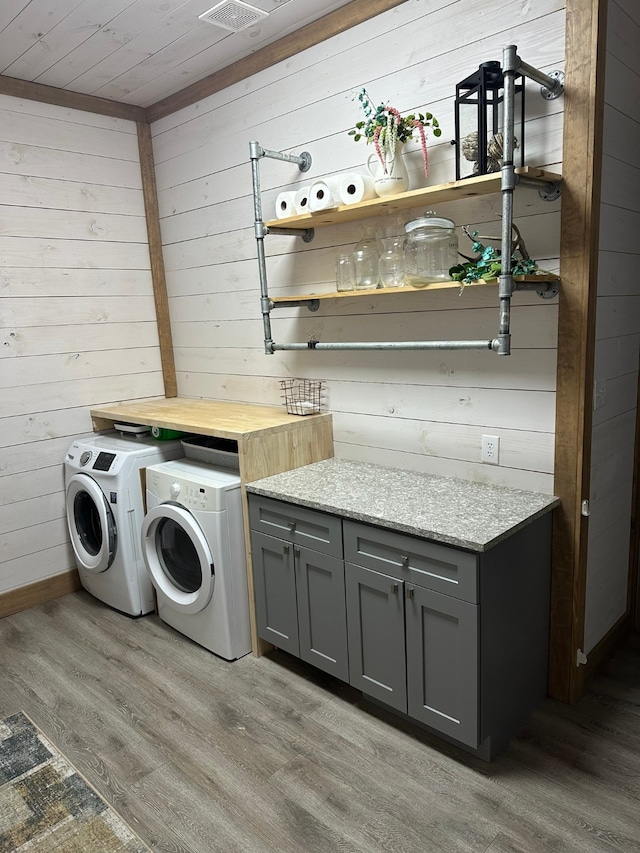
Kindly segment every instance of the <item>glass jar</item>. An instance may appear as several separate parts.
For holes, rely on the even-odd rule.
[[[339,254],[336,258],[336,281],[337,291],[341,292],[354,290],[355,278],[354,261],[353,254]]]
[[[381,237],[382,251],[379,261],[379,269],[380,279],[382,287],[399,287],[405,285],[404,243],[405,237],[399,236]]]
[[[449,219],[437,217],[434,211],[427,211],[424,216],[407,222],[405,228],[407,235],[404,252],[406,284],[416,287],[423,287],[431,283],[451,280],[449,269],[458,264],[458,242],[455,230],[455,223]]]
[[[379,285],[379,261],[380,249],[376,234],[375,226],[367,226],[364,230],[362,239],[357,243],[353,253],[356,289],[376,289]]]

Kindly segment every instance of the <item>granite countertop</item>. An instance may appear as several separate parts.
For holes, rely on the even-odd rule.
[[[245,484],[248,492],[273,498],[478,552],[485,551],[560,504],[559,499],[551,495],[404,470],[366,463],[332,458]]]

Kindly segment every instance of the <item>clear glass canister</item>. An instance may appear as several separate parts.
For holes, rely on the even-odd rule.
[[[355,289],[376,289],[379,285],[379,262],[380,248],[376,234],[375,226],[366,226],[363,230],[363,235],[361,239],[356,245],[353,253],[355,278]]]
[[[434,282],[451,280],[449,269],[458,264],[458,242],[453,221],[447,218],[437,217],[434,211],[427,211],[423,216],[406,223],[405,228],[407,235],[404,252],[405,260],[405,275],[407,284],[416,287],[422,287]]]
[[[405,285],[404,248],[405,236],[393,236],[379,238],[383,246],[379,261],[379,268],[380,280],[383,287],[397,287]]]

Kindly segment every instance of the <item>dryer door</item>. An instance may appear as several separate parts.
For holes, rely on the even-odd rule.
[[[66,493],[67,520],[73,549],[80,566],[90,572],[101,573],[110,567],[115,557],[117,545],[117,530],[115,520],[111,509],[102,490],[93,478],[85,474],[79,473],[73,475],[68,481]]]
[[[149,510],[142,524],[142,547],[143,557],[153,584],[159,592],[163,594],[173,608],[184,613],[195,613],[204,609],[209,603],[213,594],[215,579],[214,561],[209,545],[197,521],[187,509],[175,502],[165,502]]]

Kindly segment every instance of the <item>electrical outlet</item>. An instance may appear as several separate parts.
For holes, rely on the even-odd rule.
[[[482,435],[482,441],[481,462],[491,464],[495,465],[499,464],[499,448],[500,440],[498,436],[490,435]]]

